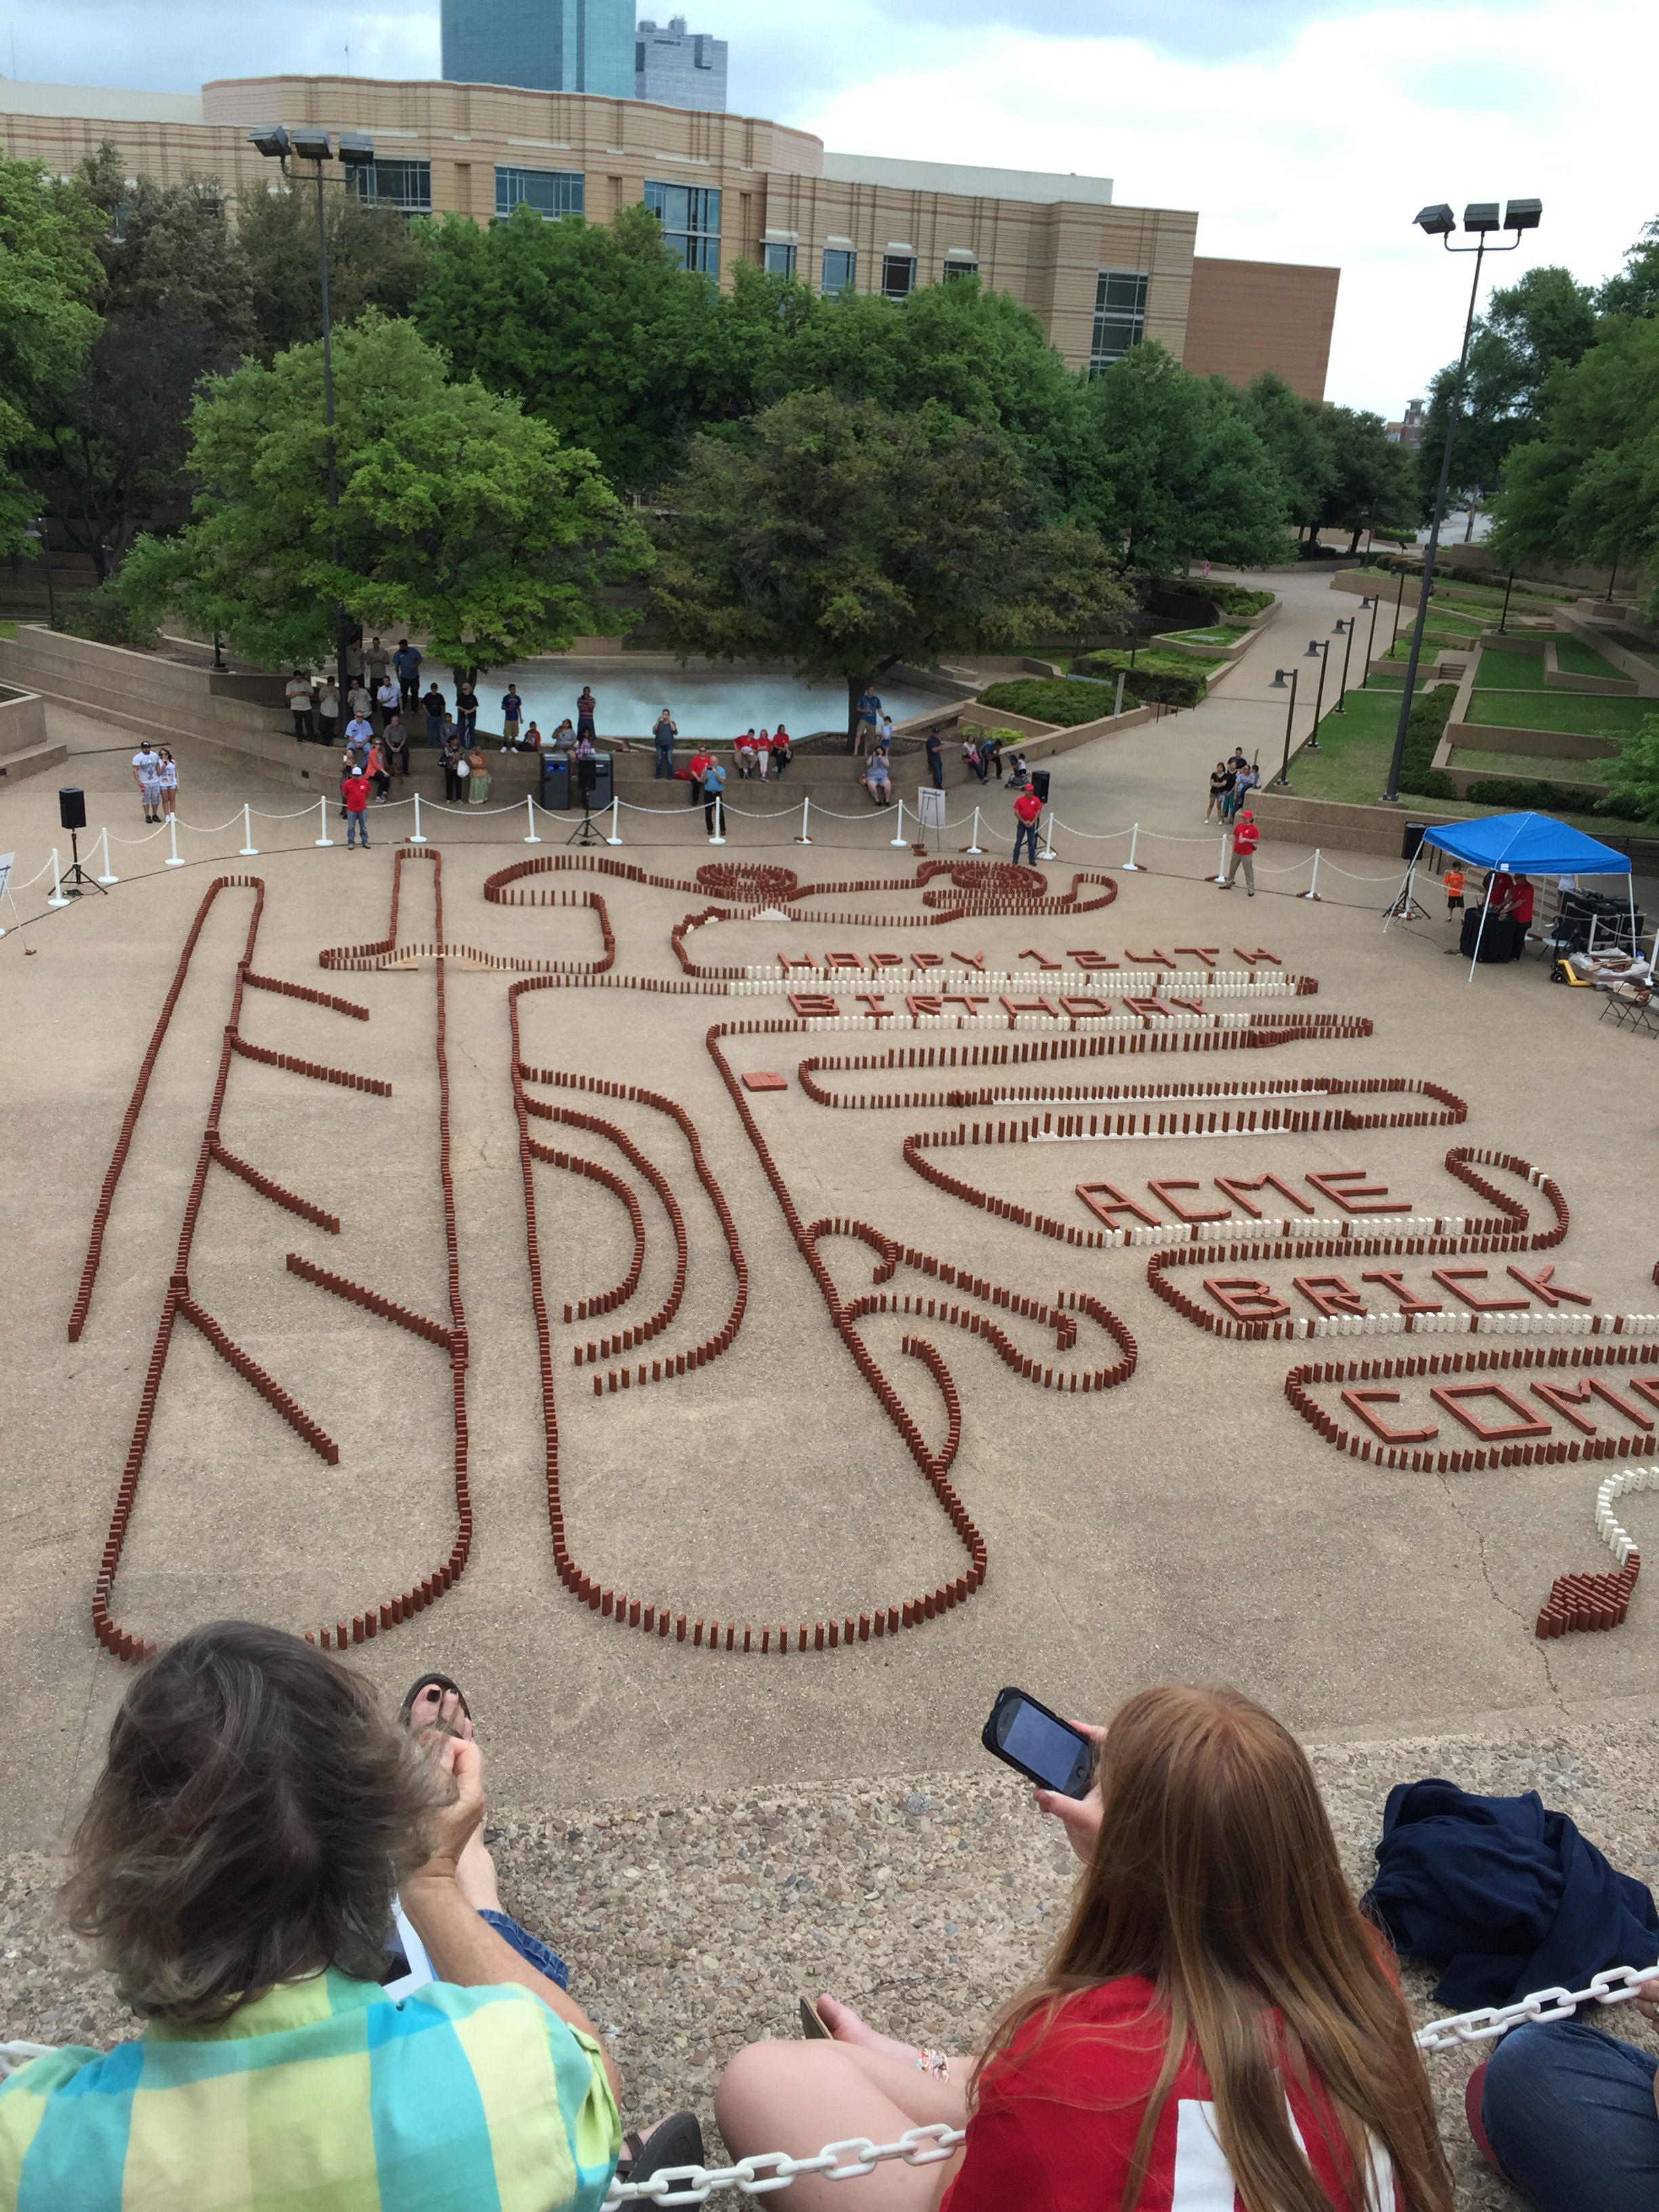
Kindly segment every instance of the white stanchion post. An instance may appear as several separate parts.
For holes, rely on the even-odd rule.
[[[319,848],[331,847],[334,842],[328,835],[327,801],[326,797],[319,797],[320,834],[315,843]],[[418,795],[416,800],[418,829]]]
[[[420,825],[420,794],[417,791],[413,793],[415,828],[408,842],[415,845],[423,844],[428,841],[422,832]]]
[[[981,811],[976,805],[975,810],[971,841],[967,851],[971,854],[980,854],[984,849],[980,843],[980,826]]]
[[[803,826],[798,842],[809,845],[812,841],[810,835],[810,795],[803,798]]]
[[[619,796],[613,793],[611,831],[606,840],[607,845],[620,846],[623,842],[620,836],[619,825],[619,812],[620,804]]]
[[[1306,900],[1318,900],[1319,896],[1316,889],[1318,870],[1321,855],[1320,851],[1317,848],[1314,855],[1313,872],[1309,889],[1300,896]]]
[[[898,834],[890,842],[894,848],[903,848],[908,842],[903,835],[903,823],[904,803],[901,798],[898,802],[897,827]]]
[[[726,842],[723,832],[723,813],[720,796],[717,792],[714,801],[714,832],[709,842],[714,845],[723,845]]]
[[[1126,679],[1126,672],[1120,670],[1117,674],[1115,696],[1114,711],[1114,718],[1121,716],[1123,710],[1123,700]]]
[[[240,853],[240,857],[258,857],[258,849],[252,844],[251,809],[249,803],[244,803],[244,823],[245,842]]]
[[[101,885],[109,886],[118,884],[119,879],[112,872],[109,857],[107,826],[100,832],[100,844],[103,859],[103,872],[96,878]]]
[[[170,853],[164,864],[168,866],[182,866],[185,864],[178,854],[176,837],[176,817],[169,814],[167,820],[169,833]]]
[[[59,868],[59,857],[58,848],[52,848],[52,865],[53,878],[53,890],[46,902],[50,908],[64,908],[71,902],[62,892]]]
[[[1048,816],[1044,836],[1044,848],[1040,857],[1045,860],[1054,860],[1059,857],[1053,848],[1054,814],[1051,807]]]
[[[535,831],[534,805],[533,795],[526,793],[528,833],[523,841],[528,845],[538,844],[542,842]]]
[[[1140,872],[1135,856],[1138,846],[1138,836],[1139,827],[1138,823],[1132,826],[1132,838],[1130,855],[1123,866],[1123,872]]]
[[[1217,874],[1212,880],[1218,884],[1224,884],[1226,878],[1227,834],[1224,831],[1221,837],[1220,848]]]

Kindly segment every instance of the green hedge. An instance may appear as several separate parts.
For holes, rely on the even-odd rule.
[[[1248,617],[1259,614],[1273,604],[1275,594],[1269,591],[1202,583],[1200,595],[1213,599],[1223,613]]]
[[[1432,767],[1433,756],[1444,733],[1456,696],[1456,686],[1442,683],[1416,696],[1407,723],[1400,781],[1401,789],[1418,797],[1452,800],[1459,796],[1449,775]]]
[[[1074,673],[1115,682],[1120,672],[1126,676],[1126,702],[1132,699],[1137,704],[1153,701],[1186,708],[1200,705],[1206,696],[1209,670],[1223,664],[1201,662],[1190,654],[1151,651],[1138,653],[1132,669],[1127,650],[1109,649],[1086,653],[1073,662]]]
[[[1587,787],[1540,780],[1494,777],[1473,780],[1466,787],[1464,796],[1469,802],[1510,810],[1535,810],[1557,814],[1565,810],[1601,812],[1601,807]]]
[[[1112,714],[1115,689],[1105,684],[1026,677],[992,684],[979,695],[977,704],[988,709],[1009,713],[1061,727],[1074,727]]]
[[[123,601],[117,580],[109,580],[86,594],[61,599],[53,627],[60,632],[108,645],[148,649],[155,647],[160,631],[156,623],[136,619]]]

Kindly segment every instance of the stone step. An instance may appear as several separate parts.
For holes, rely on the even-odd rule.
[[[63,742],[50,741],[0,757],[0,777],[9,782],[60,766],[68,757],[68,748]]]

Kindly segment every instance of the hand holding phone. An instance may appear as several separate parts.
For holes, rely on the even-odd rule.
[[[1074,1853],[1085,1865],[1091,1860],[1102,1817],[1102,1796],[1097,1772],[1099,1748],[1107,1736],[1104,1728],[1066,1723],[1026,1693],[1010,1688],[1000,1692],[981,1737],[985,1747],[1037,1784],[1037,1808],[1061,1820]]]

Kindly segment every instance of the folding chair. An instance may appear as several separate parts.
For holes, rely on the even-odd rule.
[[[1644,1034],[1659,1036],[1659,1012],[1652,1006],[1653,994],[1652,989],[1613,985],[1606,988],[1606,1003],[1600,1020],[1604,1021],[1612,1014],[1617,1027],[1635,1029]]]

